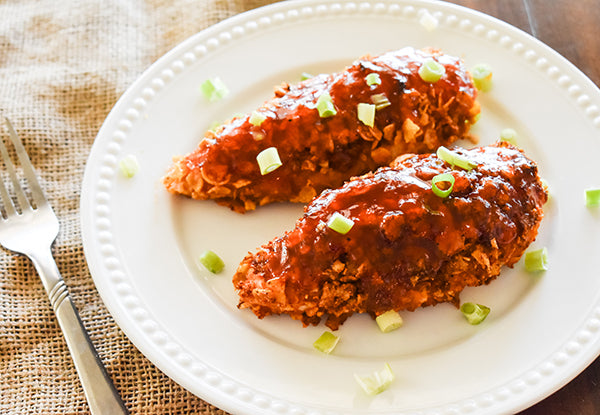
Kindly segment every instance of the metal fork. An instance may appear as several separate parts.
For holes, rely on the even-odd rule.
[[[59,223],[39,184],[33,167],[24,147],[9,120],[3,116],[8,133],[21,167],[27,186],[21,184],[17,175],[17,168],[13,164],[3,138],[0,138],[0,152],[13,189],[13,199],[6,184],[0,179],[0,244],[9,250],[28,256],[33,263],[41,279],[64,335],[80,379],[92,414],[96,415],[101,414],[128,414],[127,410],[112,383],[83,325],[52,255],[51,247],[59,232]]]

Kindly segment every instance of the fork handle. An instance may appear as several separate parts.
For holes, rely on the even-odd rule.
[[[70,296],[49,249],[47,254],[31,258],[49,295],[50,301],[65,338],[89,405],[90,411],[93,415],[126,415],[128,412],[105,369],[90,339]]]

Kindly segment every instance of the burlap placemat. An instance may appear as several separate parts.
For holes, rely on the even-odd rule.
[[[89,334],[126,404],[132,414],[226,414],[186,391],[163,374],[134,347],[116,325],[101,301],[86,266],[80,234],[79,211],[80,186],[88,154],[101,124],[121,94],[154,61],[178,43],[197,32],[230,16],[270,3],[265,0],[0,0],[0,110],[12,120],[42,178],[42,184],[61,222],[61,230],[54,247],[56,260]],[[84,414],[89,412],[78,378],[45,292],[33,267],[27,259],[0,250],[0,414]]]

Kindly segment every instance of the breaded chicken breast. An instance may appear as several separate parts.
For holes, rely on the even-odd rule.
[[[339,188],[325,191],[308,205],[293,229],[269,242],[244,258],[232,280],[239,295],[239,308],[250,309],[260,318],[272,314],[288,314],[308,326],[326,318],[326,325],[335,330],[353,313],[369,313],[374,317],[390,310],[411,310],[444,302],[459,304],[459,295],[465,287],[486,284],[498,276],[502,267],[515,264],[536,236],[543,215],[542,206],[548,197],[539,177],[536,164],[518,149],[507,143],[501,142],[494,145],[467,150],[455,149],[456,154],[464,156],[474,168],[467,170],[450,164],[434,154],[401,156],[388,167],[354,178]],[[454,183],[449,195],[443,198],[432,191],[432,178],[445,173],[452,175]],[[332,216],[339,214],[353,222],[351,229],[343,235],[327,225]],[[439,182],[439,189],[448,190]]]
[[[362,174],[388,164],[399,154],[428,152],[468,136],[469,129],[479,112],[475,88],[471,78],[460,59],[435,50],[418,50],[406,48],[374,57],[363,57],[339,73],[319,75],[295,85],[283,84],[276,89],[275,96],[251,114],[235,118],[214,131],[209,131],[194,151],[183,157],[177,157],[163,180],[168,191],[198,199],[212,199],[240,213],[268,203],[283,201],[307,203],[324,189],[338,187],[351,177]],[[256,159],[258,154],[270,147],[276,147],[282,166],[267,174],[262,174]],[[432,59],[443,66],[446,73],[436,82],[426,82],[417,73],[425,61]],[[358,114],[358,104],[367,104],[376,111],[372,120]],[[320,112],[318,102],[327,96],[331,98],[328,110]]]

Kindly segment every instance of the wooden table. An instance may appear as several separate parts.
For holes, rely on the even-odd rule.
[[[598,28],[600,24],[600,1],[594,0],[450,0],[448,2],[468,7],[498,18],[532,35],[554,49],[584,72],[596,85],[600,86],[600,38]],[[600,357],[577,377],[560,390],[536,405],[521,413],[520,415],[563,415],[567,414],[586,415],[600,414]]]

